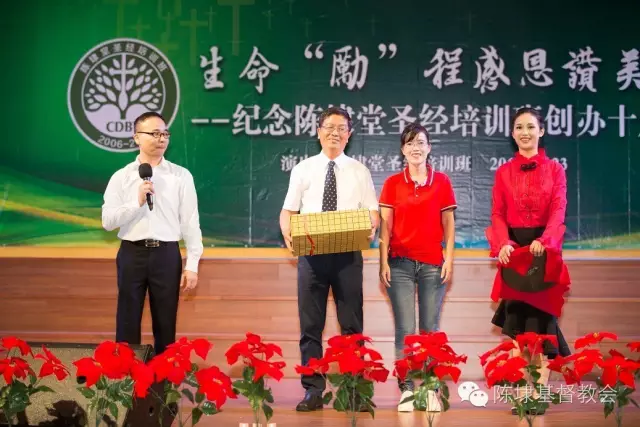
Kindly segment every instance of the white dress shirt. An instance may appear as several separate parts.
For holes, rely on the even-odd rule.
[[[153,200],[153,211],[149,210],[147,203],[139,206],[138,195],[139,187],[143,181],[139,175],[140,162],[139,158],[113,174],[105,190],[102,217],[103,227],[109,232],[119,227],[118,237],[123,240],[134,241],[149,239],[164,241],[179,241],[184,238],[187,254],[185,269],[198,273],[198,264],[203,252],[202,236],[200,226],[196,192],[192,174],[186,169],[163,158],[153,170],[152,181],[154,189]]]
[[[298,211],[303,214],[321,212],[325,181],[330,159],[322,152],[317,155],[308,158],[297,164],[292,170],[287,194],[282,209],[293,211]],[[348,210],[361,209],[378,210],[378,203],[374,184],[369,169],[360,162],[343,154],[334,159],[335,164],[334,169],[336,177],[337,195],[337,210]]]

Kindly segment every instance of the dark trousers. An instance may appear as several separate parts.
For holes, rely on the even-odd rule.
[[[310,358],[319,358],[323,357],[322,335],[325,324],[329,288],[331,288],[336,307],[337,315],[342,334],[363,333],[363,262],[362,253],[358,251],[345,253],[308,256],[299,257],[298,264],[298,305],[301,335],[300,346],[302,365],[306,365]],[[308,376],[303,374],[301,381],[304,388],[309,392],[316,394],[322,393],[326,386],[324,378],[319,375]]]
[[[179,295],[179,288],[182,272],[182,258],[177,242],[172,242],[156,247],[139,246],[131,242],[122,241],[116,260],[118,283],[118,299],[116,321],[116,341],[137,344],[141,344],[141,322],[146,294],[149,291],[155,354],[161,354],[167,346],[176,340],[176,324]]]

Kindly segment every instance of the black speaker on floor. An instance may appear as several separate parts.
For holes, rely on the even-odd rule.
[[[83,386],[82,379],[75,378],[76,368],[72,363],[84,357],[92,357],[97,346],[96,344],[28,342],[35,354],[40,353],[43,343],[70,371],[70,375],[62,381],[58,381],[53,375],[44,379],[38,384],[48,386],[53,389],[55,393],[47,392],[38,393],[31,396],[31,403],[24,412],[18,415],[19,427],[76,427],[95,426],[95,418],[89,418],[89,401],[77,389]],[[118,404],[118,419],[114,419],[109,412],[99,425],[107,427],[168,427],[172,424],[173,419],[167,410],[163,410],[163,421],[161,426],[158,414],[163,408],[156,396],[164,397],[163,384],[155,384],[153,388],[155,393],[150,392],[145,399],[134,398],[132,409],[128,409]],[[153,355],[153,348],[149,345],[130,345],[138,359],[147,363]],[[29,356],[28,361],[38,375],[42,360],[34,361]],[[6,419],[0,414],[0,427],[8,427]]]

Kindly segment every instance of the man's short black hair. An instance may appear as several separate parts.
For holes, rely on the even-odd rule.
[[[146,112],[137,117],[134,122],[134,132],[137,132],[137,128],[138,124],[143,122],[150,118],[155,117],[160,118],[165,124],[167,123],[165,119],[161,114],[156,112],[150,111],[151,112]]]
[[[352,128],[352,120],[349,114],[345,109],[338,107],[333,106],[324,110],[321,114],[318,121],[318,126],[321,127],[327,118],[333,115],[338,115],[343,117],[347,120],[349,129],[350,131]]]

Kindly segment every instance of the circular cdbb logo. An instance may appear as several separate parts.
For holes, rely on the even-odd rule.
[[[145,112],[152,111],[160,113],[168,121],[166,126],[170,126],[176,116],[179,103],[179,85],[176,71],[166,56],[155,47],[141,40],[125,38],[119,38],[104,42],[94,47],[81,58],[74,69],[70,79],[68,90],[68,107],[73,122],[82,135],[91,143],[105,150],[116,152],[130,152],[138,149],[133,137],[133,123],[136,117]]]

